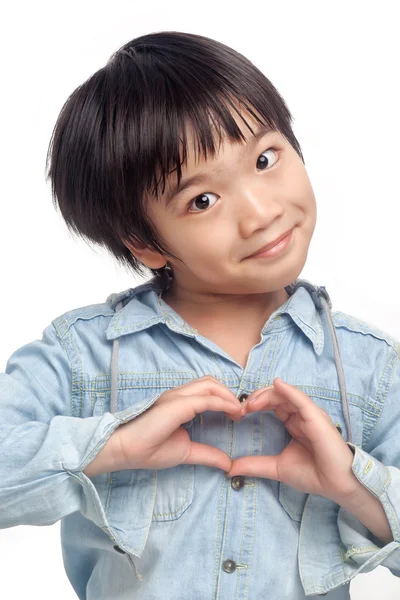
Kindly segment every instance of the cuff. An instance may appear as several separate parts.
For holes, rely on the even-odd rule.
[[[351,466],[353,472],[362,485],[381,501],[393,535],[393,541],[386,545],[382,546],[382,542],[375,537],[355,516],[341,507],[338,516],[338,524],[343,547],[343,561],[363,566],[360,572],[367,572],[379,565],[387,567],[396,571],[400,569],[400,528],[399,524],[400,502],[400,470],[394,467],[388,467],[356,445],[347,442],[354,455],[353,462]]]

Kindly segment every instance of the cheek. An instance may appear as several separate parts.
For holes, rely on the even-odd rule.
[[[313,189],[307,175],[304,171],[301,178],[299,178],[297,190],[301,190],[299,198],[299,206],[305,214],[307,219],[315,223],[316,215],[316,201]]]
[[[312,188],[310,188],[310,193],[308,207],[310,218],[313,224],[313,226],[315,226],[317,214],[317,210],[316,199],[314,194]]]
[[[171,242],[171,246],[176,252],[176,256],[184,256],[187,263],[201,261],[202,265],[209,264],[218,269],[219,260],[226,256],[230,248],[229,243],[217,219],[209,219],[201,223],[189,223],[181,224],[173,230],[173,234],[170,238]],[[192,221],[197,220],[193,217]]]

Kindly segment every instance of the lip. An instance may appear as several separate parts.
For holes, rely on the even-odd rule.
[[[292,235],[294,227],[284,233],[278,238],[274,241],[268,244],[261,248],[255,253],[247,257],[248,258],[275,256],[278,254],[288,246],[291,240]]]

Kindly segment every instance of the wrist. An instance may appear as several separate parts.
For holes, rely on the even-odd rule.
[[[109,438],[103,447],[94,458],[86,467],[82,472],[89,478],[105,473],[121,470],[121,461],[117,459],[119,455],[118,450],[120,446],[119,441],[119,436],[117,435],[118,427]]]

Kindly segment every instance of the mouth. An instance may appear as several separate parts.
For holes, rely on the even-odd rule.
[[[277,256],[281,252],[286,249],[290,242],[292,238],[293,228],[284,233],[278,238],[274,241],[264,246],[258,250],[253,254],[246,258],[257,258]]]

